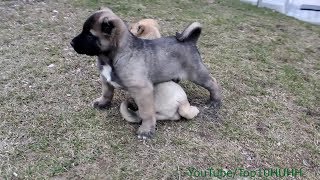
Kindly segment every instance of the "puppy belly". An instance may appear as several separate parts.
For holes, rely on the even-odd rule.
[[[101,72],[102,76],[106,79],[106,81],[116,88],[121,88],[122,86],[117,83],[118,82],[112,81],[111,72],[112,74],[112,68],[108,65],[104,65],[102,68]]]

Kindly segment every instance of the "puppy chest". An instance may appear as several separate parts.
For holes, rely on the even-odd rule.
[[[120,84],[120,80],[117,78],[112,70],[112,69],[109,65],[105,65],[102,67],[101,74],[104,78],[105,78],[107,82],[116,88],[121,88],[122,86]]]

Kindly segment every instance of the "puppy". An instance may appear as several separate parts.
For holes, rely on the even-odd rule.
[[[154,100],[156,116],[156,120],[180,120],[181,116],[187,119],[191,119],[195,117],[199,112],[198,108],[190,105],[187,96],[182,87],[174,82],[170,81],[168,82],[160,83],[154,86]],[[132,25],[129,31],[140,38],[149,39],[155,39],[161,37],[158,25],[155,20],[151,19],[144,19]],[[120,106],[120,112],[123,118],[129,122],[140,122],[139,113],[132,110],[128,108],[128,101],[123,101]],[[140,29],[143,28],[143,31]]]
[[[153,39],[160,38],[161,36],[159,30],[160,28],[156,20],[152,19],[143,19],[138,22],[133,24],[130,28],[130,32],[137,37],[144,39]]]
[[[180,120],[181,116],[187,119],[191,119],[195,117],[199,112],[198,108],[194,106],[190,106],[186,94],[180,85],[172,81],[167,81],[169,82],[160,83],[154,86],[154,100],[155,116],[156,120]],[[120,106],[120,112],[123,118],[129,122],[137,123],[141,121],[140,116],[138,111],[136,112],[128,108],[128,101],[123,101]]]
[[[139,115],[142,121],[137,133],[139,139],[152,137],[155,131],[156,123],[156,114],[154,104],[153,84],[169,81],[173,79],[185,80],[189,80],[207,89],[210,93],[210,102],[213,107],[219,107],[221,104],[221,95],[220,88],[216,80],[210,76],[209,72],[202,62],[196,43],[201,33],[201,25],[195,22],[186,27],[182,33],[178,33],[174,36],[164,37],[152,40],[146,40],[135,37],[128,29],[125,23],[109,9],[105,8],[94,13],[86,20],[83,26],[82,32],[71,41],[71,45],[77,53],[92,56],[98,56],[98,62],[102,76],[102,95],[96,102],[97,106],[107,107],[111,103],[115,86],[127,90],[137,105],[139,110]]]

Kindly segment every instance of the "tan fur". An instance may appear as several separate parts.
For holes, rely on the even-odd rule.
[[[178,120],[182,117],[187,119],[191,119],[195,117],[199,112],[198,108],[194,106],[190,106],[190,104],[188,101],[187,96],[182,87],[172,81],[161,83],[154,86],[154,104],[156,115],[156,120]],[[123,118],[129,122],[137,123],[141,122],[140,113],[132,110],[128,108],[128,101],[123,101],[120,106],[120,112]]]
[[[132,33],[136,36],[143,39],[154,39],[162,37],[159,31],[160,28],[159,25],[156,20],[152,19],[143,19],[139,21],[138,22],[133,24],[130,28],[131,33]]]
[[[101,10],[96,12],[95,15],[96,20],[92,30],[95,32],[95,36],[99,37],[101,44],[101,50],[105,50],[111,46],[120,47],[121,47],[121,45],[125,43],[127,33],[125,33],[126,29],[125,25],[118,16],[115,15],[110,9],[106,8],[102,8]],[[113,30],[111,35],[106,35],[105,33],[101,32],[101,30],[100,25],[104,22],[111,22],[113,23],[115,27]]]

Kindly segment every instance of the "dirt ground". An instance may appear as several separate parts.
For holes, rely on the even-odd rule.
[[[270,169],[302,169],[302,178],[298,172],[297,179],[317,179],[320,175],[320,27],[301,22],[277,13],[231,0],[185,0],[181,1],[157,0],[92,1],[88,0],[64,1],[27,0],[21,1],[4,0],[0,2],[0,159],[0,179],[182,179],[196,179],[211,178],[207,172],[209,168],[234,171],[236,176],[228,179],[245,178],[242,170],[254,171]],[[127,123],[119,114],[119,104],[129,96],[123,91],[117,91],[111,109],[98,111],[91,106],[92,101],[100,95],[100,86],[94,58],[76,54],[68,43],[80,31],[86,18],[101,6],[110,7],[115,13],[128,22],[133,22],[143,18],[154,18],[159,21],[162,35],[173,35],[195,20],[201,22],[204,28],[198,44],[203,60],[213,76],[220,82],[223,90],[223,105],[217,116],[211,108],[204,105],[209,95],[205,90],[189,82],[181,83],[188,95],[191,104],[198,106],[201,112],[195,119],[158,123],[155,138],[144,142],[138,140],[135,133],[139,125]],[[270,178],[276,178],[274,173]]]

